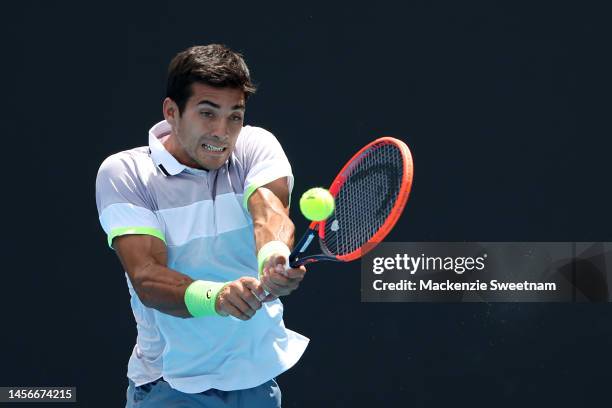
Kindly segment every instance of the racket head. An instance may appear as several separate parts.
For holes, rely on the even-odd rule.
[[[325,220],[311,223],[309,229],[318,229],[320,247],[325,257],[340,261],[351,261],[359,258],[372,249],[386,237],[398,221],[405,207],[411,190],[414,170],[412,155],[407,145],[399,139],[387,136],[379,138],[360,149],[344,166],[331,184],[329,190],[336,202],[334,213]]]

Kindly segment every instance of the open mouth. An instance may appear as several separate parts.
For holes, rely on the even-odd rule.
[[[211,145],[205,143],[201,145],[205,150],[213,152],[222,152],[227,148],[225,147],[219,147]]]

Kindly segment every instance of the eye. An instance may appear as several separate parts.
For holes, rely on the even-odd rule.
[[[238,115],[232,115],[231,118],[231,120],[235,122],[239,122],[243,120],[242,116]]]
[[[210,118],[214,116],[214,114],[212,112],[208,111],[201,111],[200,114],[205,117],[208,118]]]

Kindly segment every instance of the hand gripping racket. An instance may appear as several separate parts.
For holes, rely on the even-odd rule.
[[[290,255],[288,264],[293,268],[318,261],[335,261],[346,262],[358,259],[372,249],[385,238],[395,225],[403,211],[411,189],[413,176],[413,160],[409,149],[403,141],[390,137],[382,137],[370,143],[357,152],[344,166],[331,184],[329,191],[335,200],[335,209],[331,216],[322,221],[313,221]],[[303,255],[316,235],[319,239],[320,254]]]

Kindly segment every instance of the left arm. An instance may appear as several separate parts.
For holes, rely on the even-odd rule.
[[[248,208],[253,220],[256,248],[257,253],[267,243],[271,241],[280,241],[286,244],[289,248],[293,247],[295,226],[289,217],[289,190],[286,178],[279,178],[255,190],[248,200]],[[306,271],[304,267],[285,269],[286,257],[281,254],[272,254],[264,264],[261,281],[265,288],[270,294],[266,300],[271,300],[279,296],[284,296],[289,294],[298,287]]]

